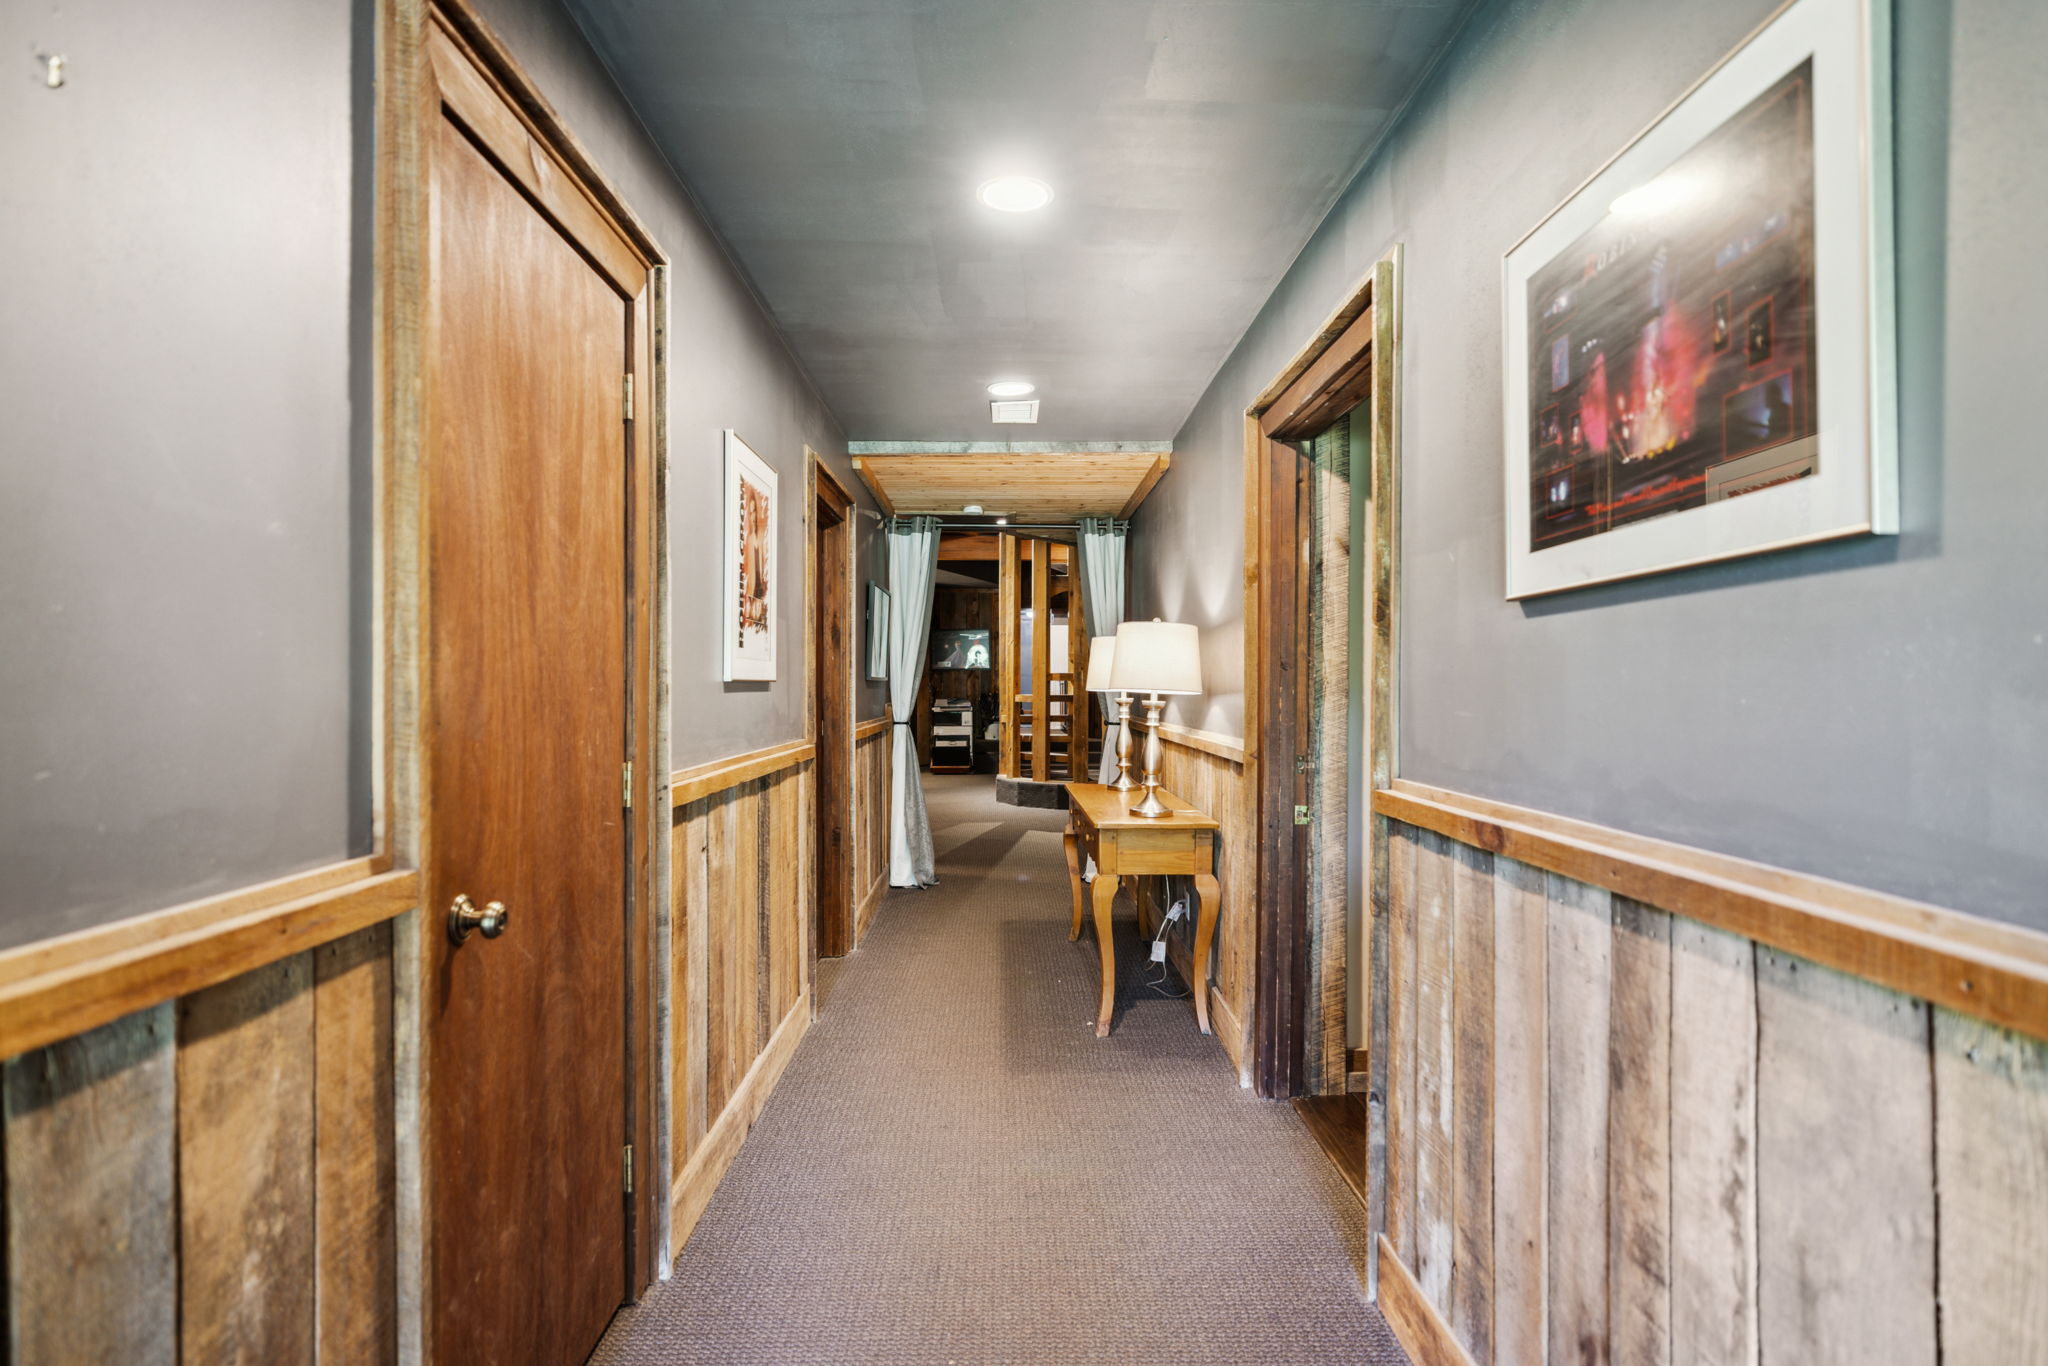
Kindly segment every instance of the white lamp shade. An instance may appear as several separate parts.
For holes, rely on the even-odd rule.
[[[1202,691],[1198,627],[1155,620],[1147,622],[1126,622],[1119,627],[1108,685],[1113,691],[1149,694],[1192,695]]]
[[[1110,678],[1116,640],[1112,637],[1091,637],[1089,652],[1089,662],[1085,685],[1085,691],[1098,693],[1112,691]]]

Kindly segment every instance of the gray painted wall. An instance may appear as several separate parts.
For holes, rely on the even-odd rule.
[[[1903,535],[1760,557],[1517,605],[1502,600],[1501,254],[1774,8],[1774,0],[1509,0],[1482,11],[1400,129],[1327,220],[1175,438],[1174,467],[1136,520],[1133,607],[1205,625],[1212,693],[1179,710],[1186,724],[1241,734],[1241,411],[1390,243],[1407,244],[1400,771],[1404,776],[2048,928],[2048,479],[2037,429],[2041,320],[2048,312],[2040,223],[2048,220],[2048,88],[2036,68],[2048,45],[2048,9],[2035,0],[1899,0],[1896,80]]]
[[[725,251],[578,29],[556,0],[480,0],[477,7],[668,255],[671,273],[669,380],[670,535],[673,606],[672,765],[679,768],[803,737],[806,732],[803,675],[803,447],[815,449],[869,510],[874,504],[851,470],[840,425],[817,396]],[[780,474],[778,679],[772,683],[720,682],[722,432],[733,429]],[[861,579],[886,583],[886,556],[878,521],[859,515]],[[887,698],[884,686],[862,684],[856,712],[863,718],[880,715]]]
[[[365,0],[275,5],[246,0],[194,0],[186,5],[10,6],[0,10],[0,48],[13,54],[0,83],[1,403],[8,417],[0,505],[0,949],[316,866],[369,849],[368,611],[369,495],[369,54]],[[489,0],[481,7],[670,254],[673,284],[670,431],[674,597],[674,762],[680,767],[803,735],[803,446],[809,442],[854,488],[841,434],[579,34],[553,0]],[[721,429],[734,426],[781,474],[782,678],[773,684],[722,685],[716,647]],[[886,577],[879,522],[861,517],[862,576]],[[38,49],[69,58],[67,85],[46,89]],[[880,715],[883,689],[864,684],[858,714]]]
[[[0,410],[7,414],[0,501],[0,948],[280,875],[367,851],[366,739],[351,736],[351,6],[344,0],[286,6],[248,0],[196,0],[178,5],[10,5],[0,9],[0,167]],[[46,89],[37,49],[67,57],[67,84]]]

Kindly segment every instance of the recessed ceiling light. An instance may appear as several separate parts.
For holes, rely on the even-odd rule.
[[[1009,517],[1003,516],[995,518],[995,525],[1009,525]]]
[[[977,192],[979,199],[987,206],[1004,212],[1029,212],[1043,207],[1053,199],[1053,190],[1048,184],[1036,178],[1012,175],[999,177],[983,182]]]
[[[985,391],[994,398],[1014,398],[1026,396],[1035,392],[1035,385],[1027,381],[1015,380],[1007,380],[990,383]]]
[[[978,504],[963,505],[962,514],[978,515],[983,512],[983,506]]]

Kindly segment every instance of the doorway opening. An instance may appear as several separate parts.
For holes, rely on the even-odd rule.
[[[1246,413],[1247,548],[1252,567],[1247,602],[1247,747],[1256,758],[1257,924],[1252,1063],[1253,1084],[1262,1096],[1342,1096],[1368,1081],[1371,1016],[1382,1005],[1370,987],[1385,879],[1384,824],[1368,816],[1370,793],[1391,777],[1393,628],[1396,599],[1398,248],[1388,254]],[[1367,1116],[1356,1116],[1362,1169]]]

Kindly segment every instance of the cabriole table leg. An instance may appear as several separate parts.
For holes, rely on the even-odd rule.
[[[1116,974],[1112,930],[1112,909],[1119,879],[1105,874],[1099,870],[1093,886],[1094,918],[1101,965],[1101,991],[1096,1033],[1097,1038],[1106,1037],[1110,1032],[1115,1000]]]

